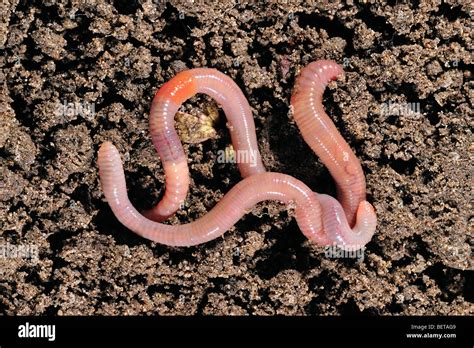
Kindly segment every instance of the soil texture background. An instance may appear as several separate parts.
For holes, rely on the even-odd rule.
[[[356,1],[304,4],[249,2],[201,3],[142,0],[32,0],[2,0],[0,7],[0,89],[0,245],[35,245],[39,259],[0,257],[0,314],[43,315],[277,315],[387,314],[392,315],[474,314],[472,235],[473,169],[472,100],[473,1],[424,0],[405,2]],[[293,175],[318,192],[335,194],[332,177],[303,140],[288,108],[295,77],[303,66],[316,59],[332,59],[343,65],[346,77],[330,84],[323,97],[326,110],[361,162],[366,175],[368,198],[377,210],[379,224],[362,260],[327,258],[323,248],[309,244],[299,230],[291,210],[276,202],[261,202],[220,239],[192,248],[169,248],[138,237],[116,221],[101,192],[96,163],[97,150],[102,141],[112,140],[123,157],[130,199],[140,211],[158,203],[164,188],[163,170],[148,133],[148,113],[155,90],[181,70],[196,67],[213,67],[231,76],[242,89],[252,107],[260,150],[267,170]],[[217,162],[217,153],[231,144],[223,112],[210,99],[200,95],[186,102],[181,110],[191,127],[191,139],[185,145],[191,173],[191,185],[185,207],[168,221],[178,225],[195,220],[212,208],[241,178],[235,164]],[[192,119],[218,113],[210,135],[193,131]],[[387,114],[386,105],[396,106]]]

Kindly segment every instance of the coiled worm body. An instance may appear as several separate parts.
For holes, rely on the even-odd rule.
[[[319,245],[336,244],[343,248],[348,247],[352,250],[362,247],[371,240],[376,228],[376,216],[372,205],[365,200],[365,180],[359,163],[350,149],[324,111],[322,104],[322,94],[328,81],[335,78],[342,70],[336,63],[328,61],[318,61],[303,69],[296,83],[296,89],[291,100],[294,110],[294,117],[305,139],[326,165],[335,179],[342,204],[330,196],[313,192],[303,182],[284,174],[266,172],[259,156],[256,167],[246,163],[240,163],[239,168],[244,179],[231,189],[211,211],[196,221],[182,225],[167,225],[154,221],[164,217],[176,207],[175,203],[184,197],[178,188],[187,188],[188,173],[184,154],[178,137],[174,130],[172,119],[182,101],[199,92],[209,94],[220,103],[232,124],[231,129],[232,142],[236,148],[251,151],[257,148],[254,126],[248,104],[240,90],[227,76],[210,69],[195,69],[181,73],[159,90],[154,99],[150,119],[152,138],[165,166],[166,184],[172,188],[173,199],[164,200],[145,217],[134,208],[128,199],[124,173],[118,150],[109,142],[102,143],[98,156],[99,174],[104,194],[113,212],[120,222],[139,235],[156,242],[172,246],[192,246],[212,240],[226,232],[250,209],[258,202],[266,200],[277,200],[285,203],[295,202],[295,215],[299,228],[308,239]],[[164,212],[159,210],[160,204],[170,210]],[[246,120],[233,119],[239,115]],[[220,90],[225,84],[228,90]],[[232,102],[229,98],[239,98]]]
[[[295,83],[295,88],[291,100],[295,120],[305,141],[318,156],[328,169],[335,180],[338,194],[338,199],[345,211],[349,224],[353,225],[360,202],[365,201],[366,188],[365,183],[365,178],[360,163],[329,117],[326,113],[322,104],[322,99],[324,90],[329,81],[333,80],[344,71],[336,62],[321,60],[311,63],[302,70]]]
[[[159,243],[174,246],[191,246],[207,242],[220,236],[236,223],[246,212],[259,202],[266,200],[275,200],[287,203],[291,201],[295,202],[296,208],[295,214],[299,227],[308,239],[320,245],[328,245],[333,243],[354,245],[355,244],[365,245],[370,239],[376,224],[370,217],[373,211],[370,205],[361,207],[355,227],[351,230],[340,205],[334,198],[326,195],[319,195],[313,192],[302,182],[288,175],[277,173],[267,172],[252,175],[244,179],[231,189],[211,211],[196,221],[182,225],[168,225],[152,221],[140,214],[132,205],[127,196],[125,178],[119,152],[110,142],[106,142],[100,147],[98,160],[100,176],[105,196],[116,217],[128,228],[143,237]],[[322,210],[320,202],[322,198],[324,203]],[[323,225],[324,219],[328,225]]]
[[[228,120],[228,126],[235,151],[242,151],[253,156],[252,166],[240,163],[238,165],[243,178],[248,176],[265,171],[258,148],[254,123],[250,107],[240,88],[227,76],[215,69],[198,68],[184,71],[178,74],[160,88],[153,99],[150,114],[150,132],[153,143],[160,157],[164,167],[166,182],[164,196],[157,206],[143,214],[150,219],[156,221],[163,221],[177,211],[186,198],[189,185],[189,174],[186,157],[180,140],[175,129],[174,118],[176,113],[183,102],[198,93],[206,94],[212,97],[221,105]]]

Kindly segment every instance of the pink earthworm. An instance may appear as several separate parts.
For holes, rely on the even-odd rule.
[[[376,216],[372,205],[363,199],[357,202],[357,207],[353,213],[355,221],[350,225],[346,216],[352,207],[350,199],[345,201],[346,209],[333,197],[312,192],[305,184],[290,176],[277,173],[265,173],[262,164],[261,171],[249,174],[225,195],[209,213],[197,220],[188,224],[172,226],[153,221],[140,214],[131,204],[127,195],[125,178],[119,154],[116,148],[109,142],[105,142],[99,150],[98,163],[101,182],[105,196],[118,220],[132,231],[146,238],[159,243],[175,246],[188,246],[200,244],[216,238],[224,233],[230,228],[250,209],[258,202],[272,199],[287,203],[293,201],[296,205],[295,217],[300,228],[304,235],[313,242],[320,245],[336,244],[341,247],[349,246],[352,250],[362,247],[369,242],[376,229]],[[321,116],[322,104],[322,93],[327,82],[335,77],[342,70],[333,62],[321,61],[322,72],[317,69],[311,76],[317,82],[308,84],[311,90],[321,90],[320,94],[309,93],[307,102],[310,109],[320,111],[315,116],[320,126],[316,131],[328,132],[337,131],[327,116],[325,121]],[[347,156],[351,155],[355,158],[347,144],[336,134],[322,140],[329,143],[325,146],[315,147],[318,151],[331,149],[335,151],[345,151],[342,163],[347,165]],[[344,183],[352,182],[340,173],[339,162],[333,161],[330,171],[335,176],[339,194],[345,199],[344,191],[353,187]],[[292,102],[295,112],[306,111],[301,108],[302,100],[299,96],[307,82],[300,83],[301,76],[297,81],[297,89],[292,98]],[[308,125],[312,122],[308,117],[295,114],[298,126],[304,128],[303,134],[306,140],[311,129]],[[177,101],[183,102],[186,94],[178,87],[186,85],[187,76],[184,81],[170,87],[167,93],[174,91],[175,95],[181,95]],[[243,176],[249,164],[243,162],[239,168]],[[362,174],[364,182],[363,193],[360,197],[365,198],[365,181]],[[163,142],[155,142],[155,146],[159,149]],[[352,174],[355,170],[345,168],[346,172]],[[334,139],[338,139],[337,146],[333,146]],[[333,158],[339,158],[337,154],[332,154]],[[224,110],[228,114],[222,98]],[[355,167],[360,166],[356,159]],[[162,89],[157,93],[166,93]],[[177,111],[176,102],[173,110]],[[175,156],[171,159],[184,157]],[[167,145],[171,149],[177,148]],[[327,71],[326,75],[321,73]]]
[[[364,246],[371,238],[375,230],[376,221],[373,209],[369,203],[361,204],[357,213],[357,221],[352,230],[348,224],[341,206],[335,199],[329,196],[316,194],[303,183],[289,175],[269,172],[255,174],[247,177],[233,187],[217,204],[211,211],[197,220],[187,224],[179,225],[168,225],[156,222],[146,218],[135,209],[128,198],[124,173],[119,153],[113,144],[105,141],[99,150],[98,161],[100,178],[105,196],[114,214],[122,224],[139,235],[155,242],[171,246],[192,246],[207,242],[221,236],[229,229],[250,209],[259,202],[267,200],[276,200],[287,203],[292,201],[296,204],[295,214],[298,225],[305,236],[314,243],[321,245],[360,246]]]
[[[317,155],[328,169],[335,181],[339,200],[344,210],[350,225],[354,224],[357,211],[361,202],[365,202],[366,189],[365,178],[360,163],[349,146],[342,137],[325,111],[322,102],[323,92],[329,81],[335,80],[337,76],[343,74],[342,68],[336,62],[325,60],[320,60],[311,63],[301,70],[300,74],[296,81],[294,90],[291,100],[294,118],[306,142]]]
[[[185,199],[189,186],[189,173],[186,157],[180,140],[174,126],[174,116],[183,102],[198,93],[207,94],[216,100],[222,107],[227,118],[232,142],[236,151],[241,151],[252,156],[252,166],[245,163],[237,163],[243,178],[251,175],[265,171],[258,148],[255,127],[250,107],[246,98],[235,82],[227,76],[215,69],[203,68],[196,68],[179,73],[160,88],[153,99],[150,114],[150,132],[153,143],[162,161],[165,173],[165,193],[161,201],[153,208],[144,213],[149,219],[160,222],[166,219],[177,211]]]

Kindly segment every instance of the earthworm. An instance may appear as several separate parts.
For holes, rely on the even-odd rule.
[[[119,221],[128,228],[143,237],[155,242],[171,246],[191,246],[207,242],[220,236],[233,226],[246,212],[259,202],[266,200],[276,200],[286,203],[292,201],[296,204],[295,215],[299,227],[305,236],[314,243],[321,245],[329,245],[333,244],[363,247],[371,238],[374,232],[376,223],[375,214],[371,205],[366,202],[360,204],[356,223],[352,230],[348,224],[340,204],[333,198],[329,196],[316,194],[302,182],[289,175],[270,172],[258,173],[247,177],[234,186],[217,204],[214,208],[205,215],[197,220],[187,224],[179,225],[168,225],[156,222],[146,218],[135,209],[128,198],[124,173],[122,163],[117,149],[109,142],[104,142],[99,150],[98,159],[100,178],[105,196],[112,210]]]
[[[299,228],[308,239],[317,244],[324,245],[336,244],[341,247],[349,246],[352,250],[362,247],[369,242],[376,229],[376,216],[372,205],[365,200],[365,181],[362,173],[363,184],[361,189],[359,174],[360,165],[350,149],[324,111],[322,105],[322,94],[327,83],[343,70],[336,64],[328,61],[320,61],[311,64],[303,70],[296,83],[296,90],[292,97],[292,103],[297,124],[302,130],[304,138],[317,153],[322,155],[322,161],[329,164],[329,170],[334,176],[343,205],[330,196],[312,192],[304,183],[288,175],[264,171],[263,165],[252,173],[247,171],[250,167],[248,163],[243,163],[238,167],[245,178],[230,190],[210,212],[196,221],[182,225],[167,225],[156,222],[140,214],[131,204],[127,195],[125,178],[118,150],[109,142],[103,143],[99,151],[98,161],[100,178],[104,194],[112,210],[120,222],[139,235],[156,242],[172,246],[188,246],[200,244],[216,238],[226,232],[250,209],[258,202],[266,200],[276,200],[286,203],[295,202],[295,215]],[[167,114],[172,115],[191,92],[185,93],[186,86],[193,80],[195,75],[182,73],[181,78],[176,83],[156,93],[164,98],[173,92],[173,97],[163,105],[168,105]],[[176,163],[183,160],[184,154],[181,147],[162,140],[163,134],[153,141],[159,152],[162,145],[168,148],[169,157],[164,156],[165,160],[170,159]],[[229,114],[225,107],[226,99],[220,98],[224,111]],[[232,142],[242,135],[247,133],[234,134]],[[172,131],[168,127],[164,133],[167,138]],[[346,215],[353,216],[351,225]],[[320,132],[311,136],[310,131]],[[164,131],[157,126],[158,133]],[[255,145],[248,142],[250,149]],[[214,95],[219,95],[218,91],[214,90]],[[179,149],[180,153],[172,152]]]
[[[348,221],[351,226],[354,224],[357,211],[360,203],[365,201],[366,187],[364,174],[360,163],[349,146],[342,137],[325,111],[322,102],[323,92],[329,81],[334,80],[339,75],[343,74],[342,68],[333,61],[320,60],[311,63],[300,71],[300,75],[296,80],[291,102],[295,121],[300,130],[305,141],[318,156],[328,169],[335,181],[339,201],[344,209]]]
[[[177,111],[183,102],[198,93],[207,94],[216,100],[222,107],[227,118],[227,123],[235,151],[242,151],[252,156],[252,165],[237,163],[243,178],[251,175],[265,171],[258,148],[254,123],[250,107],[246,98],[235,82],[227,76],[215,69],[203,68],[196,68],[179,73],[160,88],[156,94],[152,102],[149,122],[152,141],[162,161],[165,173],[165,193],[161,201],[153,208],[144,213],[149,219],[160,222],[172,215],[185,200],[189,186],[189,173],[186,157],[180,140],[174,126],[174,118]]]

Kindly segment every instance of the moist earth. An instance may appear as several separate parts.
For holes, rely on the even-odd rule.
[[[0,256],[0,313],[11,315],[190,315],[296,315],[385,314],[392,315],[474,315],[472,207],[473,187],[472,87],[473,1],[415,1],[411,3],[364,1],[301,3],[230,2],[223,4],[153,1],[5,0],[0,5],[1,90],[0,95],[0,246],[30,246],[38,258]],[[298,229],[292,210],[276,202],[261,202],[221,238],[196,247],[170,248],[138,237],[117,222],[101,192],[96,163],[98,146],[107,139],[117,146],[123,158],[130,198],[138,209],[148,209],[163,196],[164,172],[148,133],[148,113],[155,90],[181,70],[196,67],[213,67],[231,76],[242,89],[252,108],[263,162],[268,170],[293,175],[317,192],[336,193],[332,177],[303,140],[289,110],[291,91],[300,68],[317,59],[333,59],[344,66],[345,77],[331,83],[324,96],[324,107],[361,162],[366,175],[368,198],[378,212],[378,230],[361,258],[329,258],[324,248],[310,244]],[[172,224],[183,224],[203,216],[241,179],[235,163],[217,163],[217,152],[228,149],[230,139],[222,110],[217,107],[218,119],[208,123],[200,139],[192,137],[183,144],[190,163],[191,188],[184,208],[168,221]],[[182,106],[183,119],[205,119],[216,107],[208,97],[196,96]],[[202,129],[192,122],[180,128]]]

